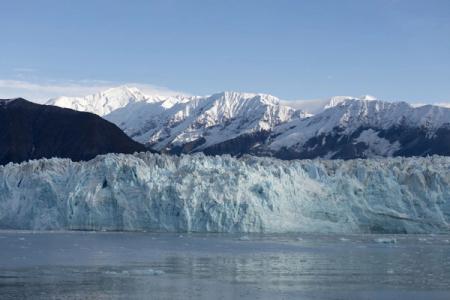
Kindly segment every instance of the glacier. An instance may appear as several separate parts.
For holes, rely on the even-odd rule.
[[[450,208],[450,157],[433,156],[429,157],[341,160],[302,160],[284,161],[272,158],[247,156],[236,158],[229,156],[206,156],[202,154],[174,156],[145,153],[136,153],[132,155],[114,154],[103,155],[86,162],[73,162],[67,159],[42,159],[19,164],[10,164],[0,167],[0,229],[59,230],[89,230],[203,232],[262,232],[345,233],[436,233],[449,232]]]

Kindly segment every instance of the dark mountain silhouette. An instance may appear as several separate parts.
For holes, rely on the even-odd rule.
[[[146,150],[144,146],[132,140],[115,125],[92,113],[81,112],[49,105],[41,105],[33,103],[21,98],[15,99],[0,99],[0,164],[5,164],[9,162],[20,162],[32,159],[58,157],[71,159],[75,161],[88,160],[100,154],[113,153],[131,153]]]

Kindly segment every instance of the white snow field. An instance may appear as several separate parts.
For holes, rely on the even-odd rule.
[[[379,233],[430,233],[449,232],[450,210],[450,157],[400,158],[358,160],[309,160],[283,161],[271,158],[216,156],[193,155],[171,156],[146,153],[131,155],[108,154],[86,162],[73,162],[67,159],[45,159],[19,164],[10,164],[0,167],[0,229],[65,230],[83,230],[233,232]]]

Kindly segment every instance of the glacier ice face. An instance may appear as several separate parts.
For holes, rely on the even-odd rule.
[[[450,212],[450,157],[369,159],[365,160],[308,160],[286,161],[248,156],[238,159],[227,156],[205,156],[201,154],[177,156],[170,156],[147,153],[140,153],[132,155],[111,154],[98,157],[90,161],[77,163],[66,159],[46,159],[19,164],[10,164],[0,167],[0,229],[132,230],[223,232],[316,232],[361,233],[376,232],[411,233],[449,232]]]

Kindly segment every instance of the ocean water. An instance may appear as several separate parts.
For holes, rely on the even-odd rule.
[[[106,232],[40,232],[0,231],[0,299],[346,299],[450,299],[450,235],[303,235],[295,234],[273,235],[187,234]]]

